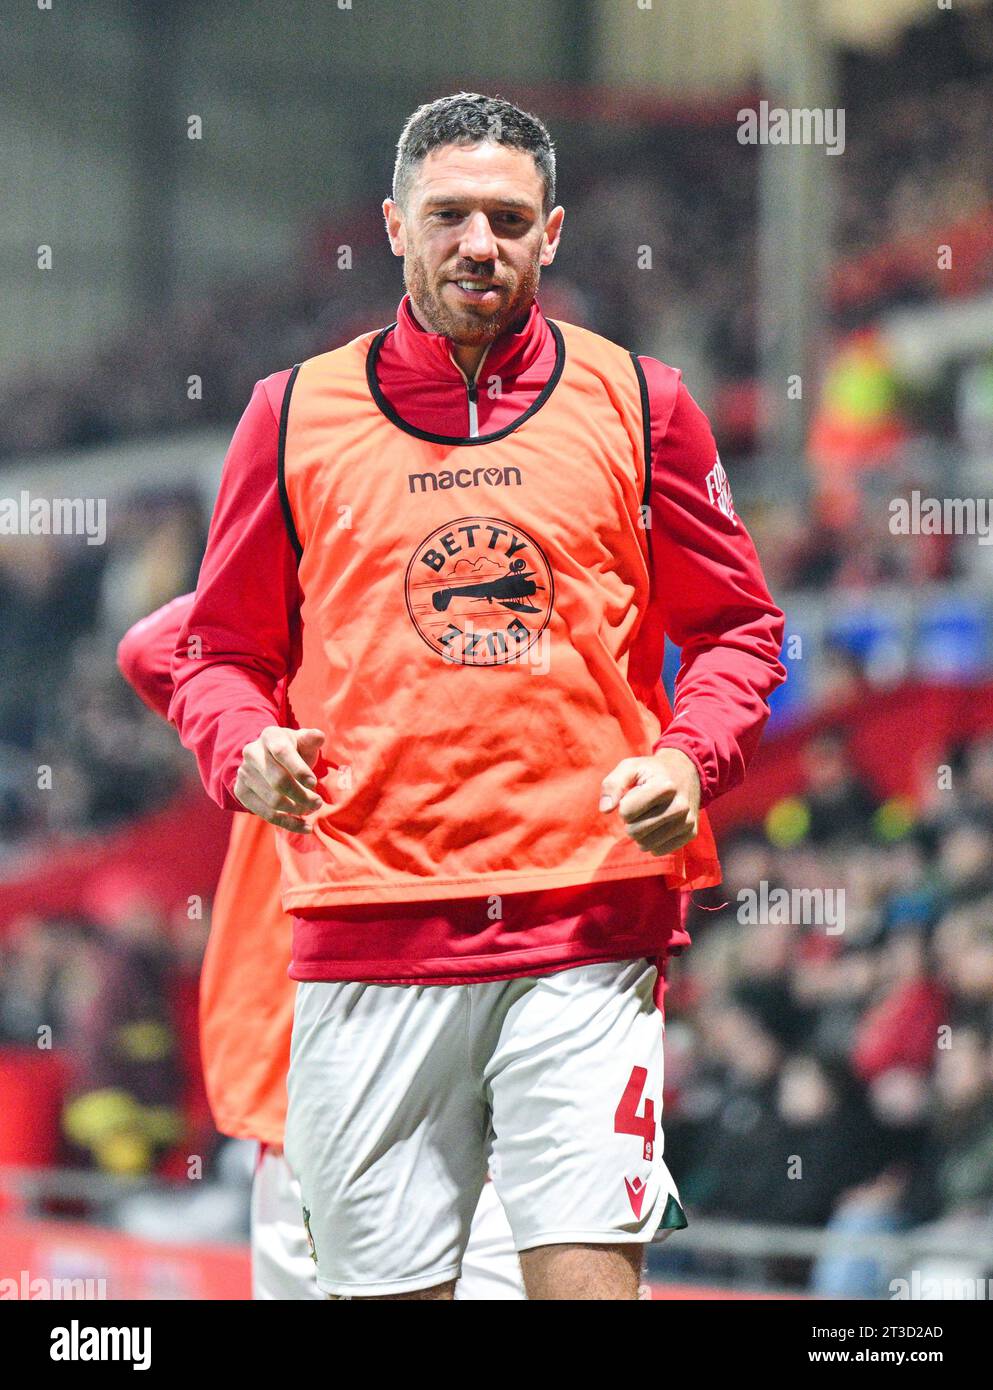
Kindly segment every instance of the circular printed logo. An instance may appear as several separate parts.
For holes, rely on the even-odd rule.
[[[551,569],[541,548],[532,537],[513,524],[493,517],[472,516],[459,518],[434,530],[419,544],[408,565],[405,577],[405,595],[408,612],[421,638],[447,660],[468,665],[497,665],[516,660],[534,644],[549,621],[555,593]]]

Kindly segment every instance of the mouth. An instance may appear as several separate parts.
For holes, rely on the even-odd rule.
[[[482,280],[469,277],[465,277],[449,282],[463,300],[482,305],[488,305],[498,303],[503,290],[492,281]]]

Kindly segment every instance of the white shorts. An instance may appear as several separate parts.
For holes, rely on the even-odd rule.
[[[300,1187],[283,1155],[266,1147],[256,1165],[251,1194],[251,1244],[252,1296],[254,1300],[323,1300],[323,1295],[317,1286],[316,1271],[301,1213]]]
[[[442,986],[310,982],[298,984],[288,1085],[287,1156],[300,1179],[305,1217],[315,1247],[320,1290],[341,1296],[380,1296],[432,1287],[458,1277],[488,1165],[519,1251],[554,1243],[648,1243],[659,1228],[685,1226],[677,1191],[662,1158],[662,1016],[653,1001],[656,966],[638,958],[499,982]]]
[[[316,1270],[303,1221],[300,1187],[283,1155],[267,1147],[260,1159],[254,1175],[251,1204],[252,1297],[257,1300],[321,1300],[325,1297],[317,1285]],[[474,1218],[454,1297],[460,1301],[524,1300],[524,1292],[519,1263],[510,1228],[492,1183],[485,1183]]]

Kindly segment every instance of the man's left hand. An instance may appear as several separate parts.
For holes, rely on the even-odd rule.
[[[697,767],[686,754],[676,749],[661,749],[656,754],[623,759],[604,779],[601,788],[600,809],[605,812],[618,808],[628,833],[644,852],[659,856],[679,850],[696,836],[699,824],[701,788]]]

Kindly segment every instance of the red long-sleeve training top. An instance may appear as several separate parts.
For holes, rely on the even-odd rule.
[[[708,422],[681,382],[672,410],[664,404],[661,363],[642,356],[651,405],[653,457],[650,495],[653,574],[649,614],[682,650],[672,723],[654,746],[682,749],[700,772],[703,806],[741,780],[768,716],[767,696],[786,676],[778,659],[784,616],[769,595],[752,542],[734,510]],[[277,689],[297,660],[300,595],[296,559],[280,504],[277,480],[279,416],[289,372],[278,372],[257,384],[228,449],[194,603],[175,648],[170,718],[196,757],[207,792],[225,809],[242,809],[232,790],[244,747],[268,725],[281,723]],[[295,917],[292,975],[298,979],[449,982],[501,978],[615,958],[622,942],[626,954],[656,956],[689,941],[680,923],[679,897],[654,876],[549,891],[503,895],[503,918],[489,922],[484,897],[314,910]],[[450,340],[419,326],[405,294],[376,366],[380,388],[394,410],[415,428],[450,436],[469,436],[469,403],[465,377],[450,355]],[[555,341],[536,299],[523,326],[494,340],[484,361],[485,375],[499,374],[501,393],[478,393],[478,434],[500,431],[526,411],[545,385],[555,361]]]

